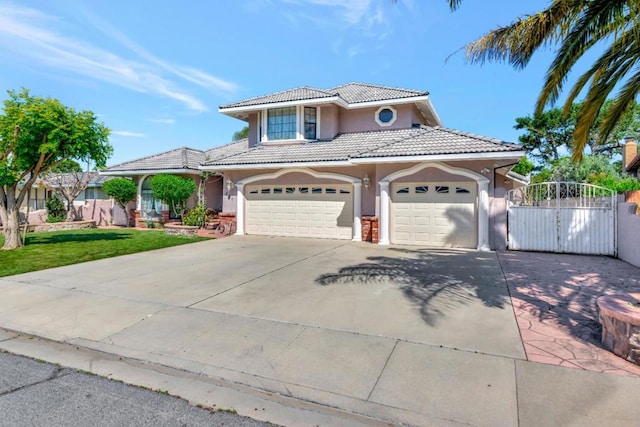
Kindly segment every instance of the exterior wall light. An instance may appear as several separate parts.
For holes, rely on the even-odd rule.
[[[486,175],[490,173],[490,169],[489,169],[485,167],[486,168],[481,169],[480,173],[484,175]]]
[[[229,193],[235,186],[233,182],[229,177],[226,181],[226,188]]]
[[[363,179],[363,184],[366,190],[367,189],[370,187],[371,181],[367,174],[366,173]]]

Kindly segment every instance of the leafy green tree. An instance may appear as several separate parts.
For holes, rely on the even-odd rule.
[[[248,138],[249,134],[249,128],[250,127],[246,126],[239,131],[235,132],[232,136],[232,141],[237,141],[239,140]]]
[[[167,205],[173,212],[177,216],[181,216],[185,209],[187,201],[196,190],[196,185],[193,179],[189,178],[183,178],[175,175],[165,174],[160,174],[151,178],[150,182],[153,195]]]
[[[520,17],[507,26],[498,27],[466,46],[466,58],[472,63],[482,64],[487,61],[507,62],[515,68],[525,68],[535,52],[542,46],[559,45],[545,76],[544,83],[536,103],[535,114],[541,114],[547,106],[555,103],[563,90],[568,76],[582,58],[596,52],[598,57],[586,71],[579,75],[576,82],[570,89],[563,108],[564,113],[568,115],[578,96],[586,89],[586,98],[577,114],[573,148],[573,160],[580,160],[589,141],[591,131],[607,99],[615,92],[615,97],[599,124],[598,134],[600,141],[606,141],[632,105],[640,91],[640,74],[637,67],[640,57],[640,2],[631,0],[552,0],[546,8],[537,13]],[[463,0],[449,0],[449,7],[455,11]]]
[[[68,159],[61,162],[57,165],[51,168],[49,172],[56,173],[80,173],[84,171],[80,164],[76,161],[71,159]]]
[[[113,150],[108,141],[109,130],[102,123],[98,123],[95,115],[89,111],[77,111],[65,106],[56,99],[31,96],[26,88],[19,91],[8,91],[9,99],[4,101],[3,111],[0,115],[0,218],[4,226],[3,230],[5,241],[3,249],[13,249],[22,246],[19,234],[19,208],[39,175],[48,171],[68,159],[80,159],[84,161],[91,161],[99,167],[104,167]]]
[[[635,179],[621,174],[615,164],[611,163],[607,156],[597,155],[585,155],[580,162],[573,162],[570,157],[564,157],[555,162],[549,167],[545,168],[532,177],[532,182],[562,181],[569,182],[581,182],[588,183],[605,187],[620,193],[631,190],[640,189],[640,183]]]
[[[128,215],[127,208],[127,204],[136,198],[137,190],[135,183],[129,179],[125,178],[113,178],[103,183],[103,190],[108,196],[113,198],[116,203],[122,208],[126,215]],[[127,225],[128,227],[128,220]]]
[[[516,124],[513,128],[526,131],[519,138],[519,142],[531,157],[538,162],[537,169],[545,165],[549,165],[558,160],[565,152],[572,153],[574,143],[574,133],[577,122],[577,116],[582,107],[582,103],[572,104],[568,115],[563,114],[562,110],[558,108],[551,109],[539,114],[516,118]],[[591,131],[588,142],[591,152],[606,155],[610,158],[614,155],[621,153],[620,142],[625,136],[637,136],[640,131],[640,106],[634,101],[630,108],[623,116],[606,140],[602,140],[599,133],[599,125],[606,115],[613,101],[607,101]]]
[[[530,160],[529,160],[526,156],[521,158],[519,162],[512,169],[512,171],[521,175],[526,176],[530,174],[534,169],[534,165],[532,161]]]
[[[518,130],[523,130],[526,132],[519,136],[519,142],[527,153],[535,160],[543,164],[550,164],[558,160],[561,156],[562,150],[571,148],[573,139],[573,134],[575,127],[575,117],[576,107],[569,116],[565,116],[560,109],[556,108],[537,114],[530,116],[516,118],[516,125],[513,127]]]

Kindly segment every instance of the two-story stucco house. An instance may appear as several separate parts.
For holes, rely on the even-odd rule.
[[[514,185],[508,175],[511,168],[525,154],[519,146],[494,139],[445,128],[430,101],[429,92],[357,83],[351,83],[329,89],[302,87],[220,106],[219,112],[249,123],[249,137],[241,151],[206,159],[197,168],[223,178],[218,191],[222,211],[236,213],[237,235],[247,234],[361,240],[361,217],[375,216],[379,225],[379,244],[404,244],[437,247],[460,247],[484,250],[504,246],[505,236],[504,192]]]

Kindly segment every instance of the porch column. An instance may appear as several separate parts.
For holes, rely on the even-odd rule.
[[[354,215],[353,224],[353,236],[352,241],[362,241],[361,220],[362,191],[362,183],[353,183],[353,217]]]
[[[237,191],[236,194],[236,231],[235,235],[245,235],[244,226],[245,206],[244,187],[244,183],[236,183],[235,186]]]
[[[480,251],[490,251],[489,238],[488,239],[489,223],[489,214],[488,216],[489,208],[488,187],[489,181],[487,180],[478,181],[479,193],[478,220],[478,245],[477,249]]]
[[[389,234],[389,220],[390,210],[389,187],[389,182],[382,181],[379,182],[380,188],[380,227],[379,232],[380,234],[379,245],[390,245]]]

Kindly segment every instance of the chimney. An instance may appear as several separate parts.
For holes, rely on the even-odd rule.
[[[627,168],[638,153],[638,149],[636,141],[633,137],[625,137],[624,141],[625,141],[623,148],[622,160],[623,164],[623,168],[626,170]]]

